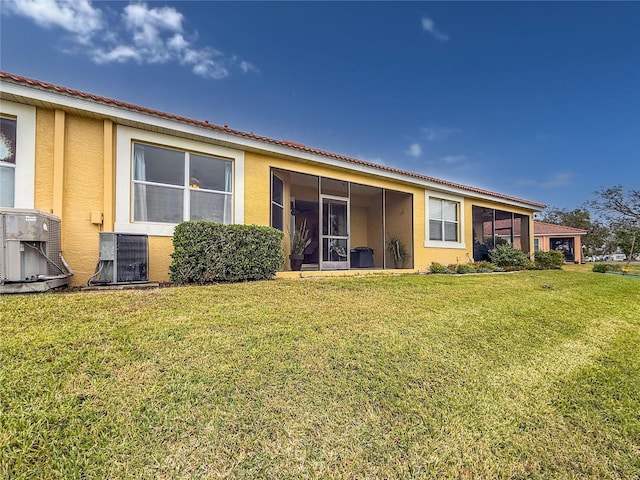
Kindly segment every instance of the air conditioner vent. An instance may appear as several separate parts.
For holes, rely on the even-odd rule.
[[[137,234],[106,232],[100,232],[100,256],[96,272],[90,280],[88,284],[111,284],[144,283],[148,282],[148,236],[144,234]]]
[[[32,209],[6,208],[0,208],[0,242],[1,246],[0,255],[0,284],[8,282],[34,282],[46,280],[52,277],[69,277],[71,274],[61,256],[61,223],[60,218],[44,212]]]

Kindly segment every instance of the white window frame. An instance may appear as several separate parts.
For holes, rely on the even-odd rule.
[[[32,106],[1,100],[0,103],[0,113],[4,116],[16,119],[16,156],[14,184],[14,208],[22,208],[33,209],[35,201],[35,144],[36,122],[36,108]]]
[[[115,231],[127,233],[144,233],[154,236],[172,236],[176,224],[143,222],[133,222],[132,194],[133,188],[132,168],[133,164],[133,143],[152,144],[163,147],[201,154],[230,160],[233,164],[232,195],[233,210],[231,223],[243,224],[244,220],[244,152],[237,150],[169,135],[122,126],[117,126],[116,155],[116,202],[114,227]]]
[[[272,171],[271,174],[271,197],[270,226],[274,228],[273,221],[273,207],[274,205],[282,209],[281,222],[282,228],[283,233],[285,229],[285,223],[284,219],[285,215],[285,209],[284,207],[285,203],[284,199],[285,189],[285,184],[284,179]],[[278,179],[282,184],[282,204],[277,203],[274,199],[273,182],[274,177]]]
[[[425,190],[425,236],[424,247],[433,248],[466,249],[465,236],[465,206],[463,197],[440,192],[431,191]],[[429,211],[429,202],[431,198],[441,200],[451,201],[457,203],[458,213],[458,241],[443,241],[430,240]]]

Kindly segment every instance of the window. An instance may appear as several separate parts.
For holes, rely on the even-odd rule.
[[[429,200],[429,211],[428,215],[429,221],[429,241],[459,242],[458,203],[453,201],[430,197]]]
[[[116,130],[115,189],[115,212],[114,231],[129,233],[142,233],[154,236],[172,236],[176,224],[184,220],[210,219],[227,223],[244,223],[244,152],[207,142],[184,138],[185,132],[180,131],[172,135],[117,125]],[[194,127],[186,133],[199,134],[205,138],[210,132],[203,132]]]
[[[274,174],[272,174],[271,212],[271,226],[284,232],[284,184],[282,180]]]
[[[0,117],[0,207],[14,207],[15,178],[16,156],[16,138],[17,122],[15,118]]]
[[[35,153],[36,109],[32,106],[1,100],[0,106],[0,207],[34,208],[35,186]]]
[[[539,240],[540,239],[534,238],[534,251],[540,251]]]
[[[191,152],[133,142],[133,221],[176,224],[184,220],[206,220],[229,224],[232,218],[232,173],[233,165],[231,161]]]

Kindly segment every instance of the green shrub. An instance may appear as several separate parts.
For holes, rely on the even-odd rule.
[[[621,272],[622,270],[622,265],[618,264],[595,263],[592,268],[593,273],[594,272],[600,273],[613,272]]]
[[[489,262],[484,260],[482,261],[474,262],[473,265],[476,270],[476,271],[480,272],[481,269],[491,271],[489,272],[496,270],[496,266]],[[481,273],[485,273],[487,272],[483,272]]]
[[[445,267],[445,266],[437,262],[432,262],[431,266],[430,267],[430,271],[431,273],[440,274],[451,274],[455,273],[455,271],[456,265],[453,266],[454,270],[451,269],[450,266]]]
[[[456,272],[457,270],[458,265],[457,263],[455,264],[448,264],[446,268],[448,270],[452,272]]]
[[[539,251],[535,252],[534,257],[535,264],[536,268],[544,270],[553,269],[562,269],[565,259],[564,254],[560,251],[556,250],[552,250],[547,252]]]
[[[430,272],[433,273],[437,274],[442,273],[446,273],[447,268],[441,264],[437,262],[432,262],[430,268]]]
[[[473,265],[469,264],[459,264],[456,269],[457,274],[463,274],[474,273],[477,271],[476,270]]]
[[[489,252],[489,255],[493,264],[508,271],[525,269],[530,267],[531,263],[526,254],[520,250],[514,248],[509,244],[498,245],[497,247]]]
[[[176,226],[173,238],[174,251],[170,268],[170,278],[172,282],[180,284],[194,283],[199,284],[214,282],[235,282],[273,278],[276,271],[284,264],[284,255],[282,245],[283,232],[270,227],[241,225],[225,225],[213,222],[198,221],[196,222],[183,222]]]

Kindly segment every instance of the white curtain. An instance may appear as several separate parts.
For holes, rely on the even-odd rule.
[[[0,167],[0,207],[14,207],[15,176],[15,169],[12,167]]]
[[[233,197],[232,195],[224,195],[225,199],[224,198],[223,223],[230,224],[232,220],[232,203],[231,201]],[[232,172],[233,170],[233,166],[232,162],[225,162],[225,192],[233,192],[232,184],[233,176]]]
[[[135,184],[134,215],[134,220],[139,221],[147,221],[148,216],[147,211],[147,205],[146,184]],[[134,144],[134,180],[146,181],[146,171],[144,145]]]

